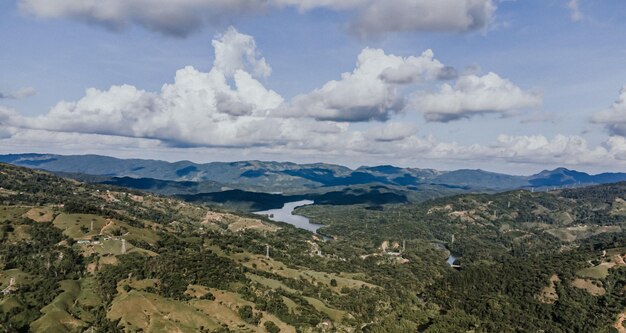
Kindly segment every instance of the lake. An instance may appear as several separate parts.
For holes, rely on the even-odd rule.
[[[254,212],[255,214],[268,216],[271,220],[276,221],[288,223],[296,227],[310,231],[317,234],[317,230],[324,225],[311,223],[308,218],[298,215],[293,214],[294,209],[301,206],[310,205],[315,201],[307,200],[300,201],[285,203],[281,209],[275,209],[263,211]]]

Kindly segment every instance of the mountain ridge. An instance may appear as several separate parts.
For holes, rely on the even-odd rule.
[[[361,166],[355,169],[336,164],[320,163],[299,164],[292,162],[263,161],[257,160],[226,162],[196,163],[189,161],[170,162],[152,159],[123,159],[99,155],[75,155],[33,154],[0,154],[0,161],[17,165],[59,173],[77,173],[96,176],[123,177],[181,182],[210,182],[216,189],[220,183],[225,189],[237,189],[267,192],[301,192],[328,187],[379,184],[408,188],[419,185],[426,184],[474,190],[504,190],[520,188],[539,188],[601,184],[626,181],[626,173],[613,172],[602,173],[594,175],[561,167],[551,170],[545,170],[533,175],[513,175],[476,169],[464,169],[445,171],[432,169],[404,168],[391,165]]]

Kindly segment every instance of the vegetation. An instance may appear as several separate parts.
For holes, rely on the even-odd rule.
[[[613,332],[626,306],[626,238],[623,208],[626,183],[543,193],[516,191],[494,194],[462,195],[413,204],[316,205],[299,208],[298,212],[326,225],[321,231],[334,237],[328,242],[291,226],[248,215],[234,214],[151,194],[98,185],[85,184],[36,171],[0,164],[0,288],[7,291],[0,298],[0,331],[15,332],[160,332],[164,331],[205,332],[253,331],[261,332]],[[454,270],[445,261],[452,252],[460,267]],[[541,297],[547,287],[552,297]],[[266,257],[266,246],[270,246],[270,257]]]

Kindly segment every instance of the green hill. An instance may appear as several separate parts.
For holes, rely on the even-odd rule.
[[[536,193],[517,191],[495,194],[472,194],[437,199],[416,204],[394,203],[344,205],[314,205],[299,208],[297,212],[325,225],[323,232],[335,238],[326,242],[303,230],[255,216],[222,211],[160,195],[84,183],[25,168],[0,163],[0,287],[6,291],[0,298],[0,332],[267,332],[400,332],[609,332],[626,306],[625,183],[571,190]],[[453,269],[445,261],[452,252],[461,268]],[[375,172],[394,172],[385,167]]]

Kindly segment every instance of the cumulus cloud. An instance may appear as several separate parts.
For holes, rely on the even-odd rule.
[[[173,145],[235,146],[260,145],[280,142],[293,133],[289,121],[271,117],[269,113],[283,103],[282,97],[275,92],[266,88],[254,78],[255,74],[262,76],[269,74],[270,68],[263,59],[257,57],[253,38],[230,28],[226,33],[218,37],[213,43],[216,47],[215,65],[209,72],[201,72],[192,67],[185,67],[177,72],[173,83],[164,85],[159,92],[148,92],[129,85],[112,86],[109,90],[87,89],[84,97],[77,101],[61,101],[46,114],[36,117],[7,116],[13,125],[33,129],[158,139]],[[313,131],[327,124],[307,124]]]
[[[255,41],[252,36],[239,33],[235,28],[231,27],[218,39],[213,40],[212,44],[215,51],[215,60],[214,67],[226,75],[231,76],[239,70],[245,70],[253,73],[258,76],[265,77],[271,75],[271,68],[267,63],[265,58],[259,58]]]
[[[469,31],[483,28],[492,22],[496,6],[492,0],[318,0],[155,0],[24,0],[18,0],[19,7],[24,11],[45,18],[69,18],[88,23],[100,25],[113,30],[119,30],[133,24],[171,36],[185,36],[200,29],[207,24],[219,25],[243,16],[255,15],[279,8],[289,7],[296,8],[302,12],[318,8],[353,13],[356,18],[352,25],[352,30],[362,35],[368,35],[396,31]]]
[[[388,118],[403,109],[404,99],[401,89],[415,83],[436,82],[450,69],[435,59],[431,50],[415,57],[399,57],[374,49],[365,49],[359,56],[354,70],[310,93],[298,96],[288,102],[256,79],[270,74],[271,68],[258,52],[253,38],[230,28],[213,42],[216,50],[215,63],[211,70],[203,72],[191,67],[180,68],[172,82],[155,92],[146,91],[130,85],[118,85],[105,90],[87,89],[84,96],[76,101],[61,101],[46,114],[35,117],[24,117],[10,109],[0,107],[0,147],[17,151],[44,147],[58,151],[93,151],[110,152],[120,148],[132,151],[200,151],[236,149],[240,152],[253,151],[264,156],[314,156],[325,159],[336,159],[365,156],[376,160],[391,159],[420,163],[425,160],[440,161],[462,161],[465,165],[492,160],[518,164],[591,165],[626,165],[626,137],[614,136],[601,145],[593,146],[581,137],[560,135],[554,137],[502,135],[488,145],[439,141],[431,135],[419,136],[415,124],[394,121],[362,127],[350,122]],[[460,77],[454,86],[444,84],[440,93],[415,95],[427,119],[442,121],[488,112],[505,114],[512,110],[537,106],[542,100],[492,73],[483,76],[467,75]],[[626,87],[611,108],[596,115],[594,121],[608,125],[622,124],[626,130]]]
[[[494,113],[502,115],[507,115],[516,110],[536,108],[542,104],[542,98],[538,94],[525,91],[515,85],[510,81],[491,72],[483,76],[469,75],[460,77],[454,86],[444,83],[438,93],[418,93],[413,96],[411,106],[421,112],[428,121],[439,122],[446,122],[481,114]]]
[[[23,122],[27,127],[69,132],[91,133],[159,139],[175,145],[195,145],[218,146],[260,144],[267,143],[264,139],[279,135],[275,119],[266,117],[268,111],[282,104],[282,99],[277,93],[266,89],[248,73],[240,70],[233,74],[234,88],[228,85],[226,75],[215,68],[206,74],[191,67],[187,67],[177,72],[174,83],[164,85],[159,93],[147,92],[128,85],[114,86],[107,90],[87,89],[85,97],[75,102],[60,102],[48,114],[32,119],[27,119]]]
[[[145,91],[131,85],[115,85],[106,90],[91,88],[86,90],[84,97],[76,101],[60,101],[48,113],[35,117],[24,117],[8,109],[0,109],[0,124],[32,131],[54,132],[157,140],[170,147],[251,147],[301,145],[306,142],[306,149],[319,149],[340,137],[349,137],[348,124],[320,121],[311,118],[281,117],[273,113],[285,102],[279,94],[265,87],[254,77],[269,75],[271,69],[264,59],[258,56],[254,39],[231,28],[212,42],[215,47],[215,64],[209,72],[203,72],[189,66],[177,71],[173,82],[165,85],[157,92]]]
[[[401,111],[405,105],[405,101],[399,90],[399,86],[411,83],[434,80],[449,74],[451,69],[435,59],[432,50],[427,50],[418,57],[413,56],[407,57],[386,54],[383,50],[366,48],[359,54],[356,66],[353,72],[343,73],[340,80],[329,81],[320,88],[309,93],[296,96],[281,112],[288,116],[306,116],[321,120],[355,122],[375,120],[387,120],[392,115]]]
[[[602,111],[597,112],[593,115],[592,120],[593,123],[605,125],[608,131],[612,134],[626,137],[626,85],[621,90],[617,100],[607,109]]]
[[[30,97],[35,95],[36,94],[36,90],[34,88],[30,87],[25,87],[14,91],[8,92],[1,92],[0,90],[0,99],[21,99]]]

